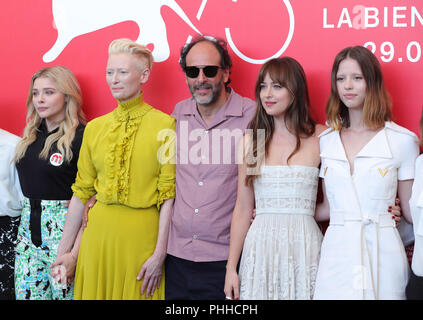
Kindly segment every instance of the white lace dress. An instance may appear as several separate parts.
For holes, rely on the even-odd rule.
[[[322,239],[322,233],[314,219],[319,170],[317,168],[302,166],[264,166],[261,175],[255,180],[254,185],[256,209],[257,214],[246,236],[240,264],[240,299],[272,300],[293,299],[311,299],[313,295]]]

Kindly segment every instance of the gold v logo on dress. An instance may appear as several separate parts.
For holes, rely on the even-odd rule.
[[[378,170],[382,177],[384,177],[388,171],[388,169],[385,169],[383,172],[381,168],[378,168]]]

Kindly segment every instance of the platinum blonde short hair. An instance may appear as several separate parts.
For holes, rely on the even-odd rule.
[[[130,39],[124,38],[118,39],[112,41],[109,46],[109,55],[114,54],[122,53],[126,53],[130,54],[136,58],[145,65],[151,70],[153,66],[154,59],[150,50],[146,47],[135,42]]]

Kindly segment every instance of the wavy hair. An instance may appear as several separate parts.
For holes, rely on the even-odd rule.
[[[259,168],[263,165],[265,157],[268,153],[269,145],[275,129],[273,116],[268,115],[265,110],[260,99],[261,85],[267,73],[272,80],[284,87],[291,93],[292,101],[285,112],[284,116],[284,120],[289,132],[296,136],[296,147],[287,159],[288,163],[291,157],[300,149],[301,143],[301,138],[308,137],[314,134],[315,130],[315,122],[312,118],[310,112],[310,103],[307,82],[305,73],[301,65],[294,59],[290,57],[283,57],[270,60],[263,65],[259,72],[255,88],[255,96],[257,107],[255,115],[249,124],[248,128],[252,135],[251,140],[246,147],[246,156],[247,168]],[[257,175],[252,175],[248,174],[245,181],[246,185],[251,185]],[[265,141],[258,141],[258,133],[259,129],[264,129]],[[256,157],[256,161],[253,161],[247,157]],[[259,144],[264,142],[264,146]],[[264,149],[264,153],[259,151]]]
[[[70,69],[62,66],[45,67],[38,71],[32,76],[30,84],[29,91],[26,103],[27,108],[26,123],[22,138],[15,149],[14,162],[19,162],[24,156],[28,147],[36,140],[36,134],[42,120],[38,114],[33,104],[33,89],[35,80],[42,77],[46,77],[53,81],[58,91],[64,94],[66,98],[65,107],[65,118],[60,124],[56,133],[49,135],[45,142],[44,146],[39,155],[40,158],[45,159],[47,158],[54,143],[57,142],[57,149],[64,155],[64,160],[69,162],[73,156],[71,148],[71,144],[74,138],[77,127],[81,124],[86,124],[85,116],[82,110],[82,98],[80,86],[73,73]]]
[[[384,125],[385,121],[391,121],[393,118],[391,107],[391,99],[385,87],[382,73],[380,63],[371,51],[364,47],[360,46],[348,47],[337,54],[333,64],[331,75],[331,92],[326,107],[326,115],[329,126],[335,130],[339,130],[343,127],[348,128],[350,124],[348,109],[341,100],[337,88],[337,73],[341,62],[346,59],[354,59],[359,65],[366,83],[366,95],[363,110],[363,122],[369,128],[375,129]]]

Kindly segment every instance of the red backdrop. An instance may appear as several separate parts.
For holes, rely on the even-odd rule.
[[[274,56],[287,55],[296,58],[303,66],[307,74],[313,107],[318,122],[325,122],[324,110],[330,87],[330,71],[333,60],[337,52],[349,45],[365,45],[372,49],[381,62],[387,87],[392,96],[394,112],[396,122],[417,133],[420,114],[423,104],[422,68],[423,26],[423,0],[379,0],[358,2],[349,0],[265,0],[153,0],[35,0],[31,1],[15,0],[2,3],[2,16],[0,28],[3,79],[1,83],[0,127],[21,136],[24,127],[26,110],[25,104],[30,79],[33,73],[42,67],[61,64],[73,70],[82,87],[85,111],[89,120],[110,111],[117,105],[109,93],[105,78],[105,69],[108,45],[115,38],[126,37],[150,44],[157,61],[154,66],[151,78],[144,88],[146,101],[169,114],[177,102],[189,96],[183,73],[178,65],[179,51],[189,37],[197,34],[188,21],[201,33],[218,36],[231,41],[230,52],[233,58],[232,87],[241,94],[252,98],[257,73],[264,60]],[[56,42],[60,33],[62,38],[70,42],[60,50],[56,50],[57,58],[44,56]],[[169,54],[165,52],[169,44]]]

